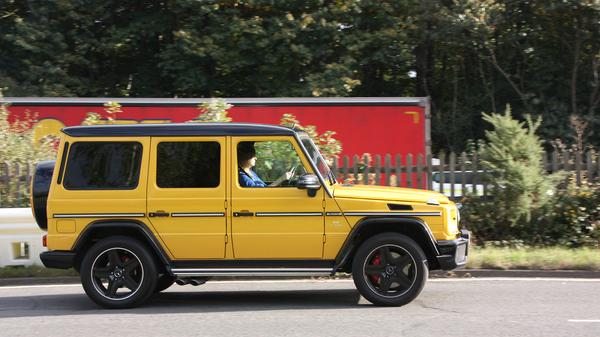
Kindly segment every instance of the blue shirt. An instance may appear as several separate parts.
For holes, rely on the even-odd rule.
[[[252,170],[250,170],[250,174],[246,173],[242,168],[239,168],[239,182],[240,186],[245,187],[266,187],[267,185],[265,182],[260,179],[256,173]]]

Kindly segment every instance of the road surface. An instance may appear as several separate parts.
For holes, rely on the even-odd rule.
[[[386,336],[486,336],[538,336],[600,337],[600,279],[485,278],[481,279],[431,279],[417,299],[408,305],[397,308],[384,308],[372,306],[358,295],[351,280],[315,281],[305,280],[255,281],[215,281],[198,287],[174,285],[165,292],[155,295],[151,301],[142,307],[128,310],[107,310],[99,308],[86,297],[80,285],[0,286],[0,336],[12,337],[21,336],[63,337],[100,336],[165,336],[172,337],[195,336],[358,336],[363,337]]]

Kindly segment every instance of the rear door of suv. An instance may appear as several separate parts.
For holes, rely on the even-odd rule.
[[[212,259],[225,257],[226,227],[225,205],[227,188],[226,169],[226,137],[152,137],[151,144],[150,166],[148,180],[147,210],[150,221],[175,259]]]

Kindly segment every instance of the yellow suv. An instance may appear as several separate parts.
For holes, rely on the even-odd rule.
[[[32,208],[38,225],[49,233],[43,238],[49,250],[41,254],[41,261],[49,268],[74,268],[80,273],[82,285],[90,298],[101,306],[112,308],[134,307],[143,303],[154,293],[164,290],[174,283],[199,285],[211,277],[236,276],[268,277],[279,276],[323,276],[343,272],[352,273],[356,287],[366,299],[377,305],[403,305],[414,299],[421,291],[428,277],[429,270],[458,268],[466,263],[469,240],[468,231],[458,229],[459,213],[455,204],[439,193],[403,188],[339,184],[315,145],[305,132],[279,126],[236,123],[192,123],[186,124],[85,126],[63,128],[57,161],[39,163],[32,184]]]

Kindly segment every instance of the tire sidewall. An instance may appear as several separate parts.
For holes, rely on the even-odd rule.
[[[399,306],[407,304],[416,298],[422,290],[428,278],[428,270],[427,261],[424,253],[420,246],[412,239],[404,235],[396,233],[382,233],[368,239],[358,248],[354,257],[352,265],[352,273],[354,282],[356,287],[363,297],[375,305],[384,306]],[[371,289],[367,282],[363,273],[363,268],[365,261],[373,250],[383,245],[393,245],[398,246],[405,250],[412,258],[415,263],[416,273],[416,278],[411,287],[401,295],[393,297],[388,297],[382,296]]]
[[[138,306],[145,302],[153,294],[157,284],[157,270],[156,263],[153,257],[145,246],[137,240],[129,237],[116,236],[106,238],[99,241],[90,248],[85,254],[81,264],[80,275],[82,285],[86,293],[95,303],[106,308],[116,309],[123,308],[130,308]],[[94,285],[92,278],[92,266],[97,257],[105,251],[112,248],[123,248],[128,250],[137,256],[144,271],[140,287],[131,297],[120,300],[112,300],[100,294]]]

